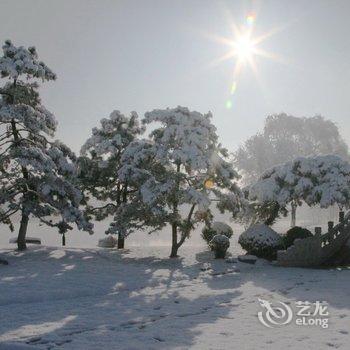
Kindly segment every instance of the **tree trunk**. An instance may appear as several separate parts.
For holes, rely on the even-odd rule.
[[[23,208],[22,210],[22,216],[18,235],[17,242],[18,250],[25,250],[26,248],[26,241],[25,241],[28,223],[29,219],[29,215],[24,213]],[[16,123],[14,119],[12,119],[11,124],[12,131],[15,143],[16,146],[20,140],[19,133],[16,127]],[[21,166],[23,177],[27,182],[29,178],[28,170],[23,166]],[[23,188],[23,195],[24,199],[27,194],[27,190],[25,186]],[[14,82],[14,86],[16,86],[16,79]],[[15,101],[13,99],[13,105]]]
[[[118,238],[117,247],[119,249],[124,249],[125,243],[125,238],[120,234],[118,234]]]
[[[29,218],[27,214],[24,214],[22,211],[22,217],[21,219],[19,231],[17,241],[18,250],[25,250],[26,248],[26,237],[27,229]]]
[[[119,182],[117,185],[117,197],[116,199],[117,205],[118,207],[121,203],[121,187]]]
[[[177,254],[177,253],[179,246],[178,247],[177,236],[177,226],[174,222],[174,224],[172,224],[172,245],[171,252],[170,256],[171,258],[179,256]]]
[[[119,193],[118,195],[119,197],[119,205],[121,204],[120,201],[121,198],[122,203],[127,203],[127,183],[125,183],[121,190],[120,186],[118,189]],[[120,234],[118,234],[117,249],[124,249],[125,245],[125,237]]]
[[[293,203],[291,205],[291,227],[295,227],[296,225],[296,214],[297,204]]]
[[[125,203],[127,202],[127,193],[128,185],[126,181],[123,188],[122,197],[122,202]]]
[[[172,258],[178,256],[177,253],[178,250],[181,245],[181,244],[182,243],[178,244],[177,238],[177,227],[178,225],[176,221],[177,219],[178,221],[178,200],[177,196],[179,191],[180,185],[179,179],[177,177],[176,183],[176,187],[174,195],[173,208],[173,214],[175,219],[172,223],[172,245],[170,257]],[[181,162],[176,165],[176,169],[177,173],[180,173],[181,166]]]

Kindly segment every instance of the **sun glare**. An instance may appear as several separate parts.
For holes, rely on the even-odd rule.
[[[257,18],[255,13],[250,13],[245,18],[245,24],[240,26],[236,25],[233,20],[230,23],[233,30],[233,34],[231,38],[227,38],[210,35],[216,41],[226,45],[230,48],[227,53],[212,62],[213,66],[229,59],[233,61],[234,67],[232,87],[230,91],[231,96],[235,93],[237,86],[240,73],[244,67],[248,65],[252,70],[258,79],[258,74],[257,63],[258,57],[262,57],[279,60],[279,57],[271,53],[264,50],[260,47],[260,44],[276,32],[278,28],[265,33],[259,36],[254,35],[255,23]],[[231,98],[226,101],[226,108],[231,109],[233,105]]]
[[[255,51],[255,47],[254,42],[253,42],[248,34],[240,36],[236,41],[233,42],[233,53],[238,59],[241,63],[244,63],[251,60],[253,57]]]

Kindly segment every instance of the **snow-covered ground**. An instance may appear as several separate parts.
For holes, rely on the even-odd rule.
[[[279,349],[349,349],[350,299],[350,269],[320,270],[276,267],[259,260],[255,266],[239,262],[229,263],[213,259],[212,253],[207,251],[205,247],[184,245],[179,252],[181,257],[177,259],[168,259],[169,247],[132,247],[123,251],[94,248],[31,247],[27,252],[21,253],[8,249],[0,249],[0,256],[9,260],[9,266],[0,265],[0,349],[12,349],[13,344],[20,342],[30,349],[129,349]],[[259,322],[257,315],[261,308],[258,298],[276,303],[281,301],[293,306],[296,301],[328,301],[329,328],[323,329],[319,326],[299,326],[293,323],[275,328],[267,328]],[[238,245],[232,242],[230,253],[234,256],[240,253]]]

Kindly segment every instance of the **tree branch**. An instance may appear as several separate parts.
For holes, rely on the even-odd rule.
[[[118,207],[118,206],[112,203],[109,203],[105,205],[100,207],[95,207],[90,209],[91,211],[100,210],[104,209],[110,206],[112,206],[117,209]]]
[[[13,215],[20,210],[19,206],[17,209],[13,210],[14,209],[9,209],[9,210],[2,214],[0,214],[0,221],[2,221],[2,222],[9,218]]]

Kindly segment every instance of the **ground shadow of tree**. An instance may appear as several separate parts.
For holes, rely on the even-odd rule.
[[[281,301],[288,299],[292,299],[296,301],[326,301],[332,307],[338,309],[350,309],[350,301],[349,303],[350,294],[349,289],[350,269],[346,268],[324,269],[294,268],[288,268],[268,265],[263,267],[258,267],[249,278],[253,281],[254,285],[265,288],[269,292],[279,295]]]
[[[107,253],[103,250],[65,249],[52,249],[38,248],[16,256],[12,253],[5,254],[11,265],[1,277],[0,288],[0,306],[2,318],[8,321],[0,323],[0,337],[2,341],[17,340],[45,349],[63,348],[70,349],[96,349],[102,336],[105,349],[156,349],[189,348],[200,334],[197,325],[214,323],[229,312],[228,304],[241,295],[233,285],[228,289],[226,284],[214,280],[219,278],[214,272],[226,271],[228,267],[222,262],[213,262],[214,268],[210,271],[202,271],[202,261],[195,262],[191,265],[185,265],[182,259],[160,259],[155,256],[141,258],[129,257],[127,251],[121,252]],[[233,275],[229,277],[225,275],[225,279],[234,279]]]

